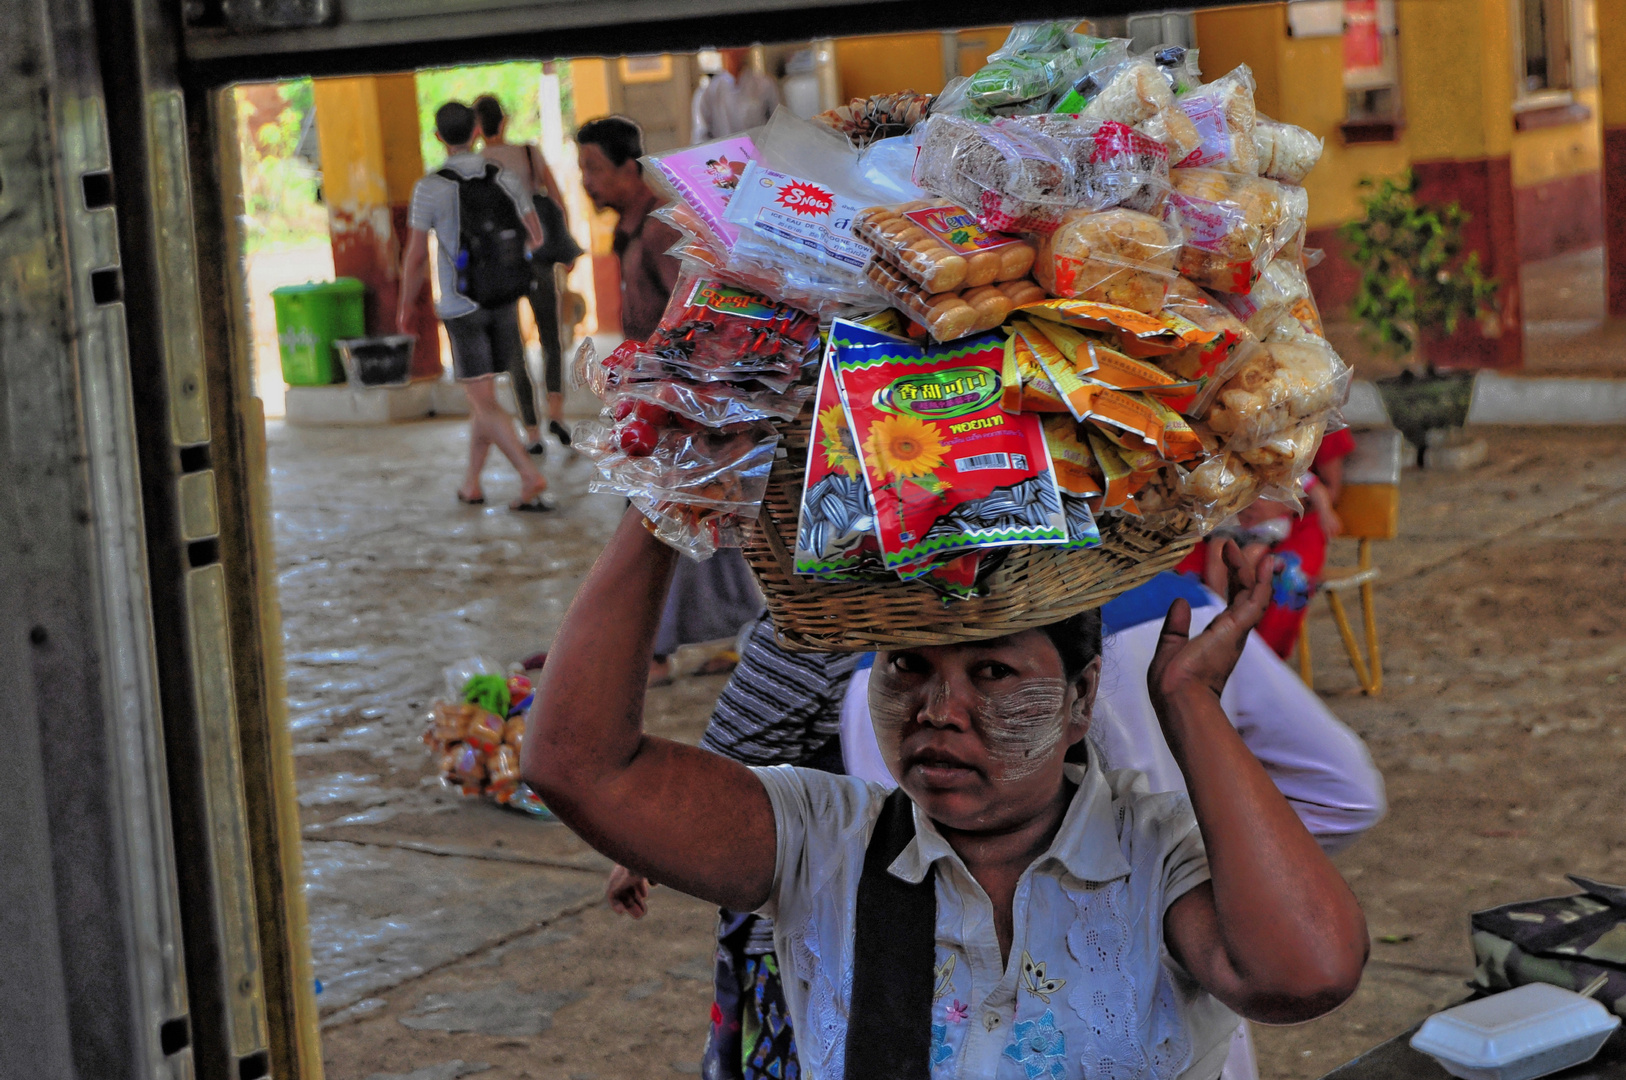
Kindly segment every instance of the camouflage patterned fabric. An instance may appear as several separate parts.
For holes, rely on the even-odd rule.
[[[1569,879],[1584,890],[1581,894],[1518,902],[1471,915],[1472,943],[1477,962],[1474,985],[1494,992],[1533,982],[1545,982],[1578,992],[1600,976],[1608,976],[1605,985],[1592,996],[1616,1013],[1626,1017],[1626,888],[1569,875]]]

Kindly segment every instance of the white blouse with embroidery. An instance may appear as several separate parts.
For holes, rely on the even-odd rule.
[[[1238,1018],[1189,979],[1163,948],[1163,917],[1170,903],[1210,877],[1201,836],[1185,795],[1149,793],[1140,772],[1102,772],[1092,753],[1089,767],[1066,767],[1078,790],[1050,849],[1021,876],[1014,897],[1014,931],[1009,962],[1002,965],[991,902],[931,822],[915,808],[916,836],[888,869],[902,880],[918,883],[936,862],[937,948],[930,1054],[932,1080],[1213,1080],[1221,1071]],[[867,844],[887,791],[863,780],[785,766],[756,768],[775,810],[778,846],[774,890],[763,912],[775,920],[777,953],[803,1071],[812,1080],[843,1080],[856,893]]]

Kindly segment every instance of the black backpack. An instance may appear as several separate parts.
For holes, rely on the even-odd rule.
[[[482,175],[468,179],[448,167],[437,174],[458,184],[460,236],[455,262],[458,272],[457,291],[483,308],[497,308],[514,302],[527,294],[531,279],[526,230],[511,195],[496,181],[501,170],[497,164],[487,164]]]

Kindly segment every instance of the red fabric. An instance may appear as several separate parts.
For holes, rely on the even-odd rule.
[[[1352,434],[1348,428],[1342,428],[1325,434],[1316,454],[1312,468],[1319,468],[1349,455],[1357,448]]]
[[[1325,565],[1328,542],[1317,515],[1311,510],[1295,520],[1287,538],[1271,548],[1273,555],[1297,560],[1296,570],[1313,584],[1318,580]],[[1308,602],[1298,608],[1272,600],[1256,630],[1266,643],[1285,660],[1291,654],[1308,611]],[[1208,541],[1202,541],[1176,566],[1176,572],[1196,574],[1201,579],[1206,563]],[[1279,580],[1276,591],[1278,598],[1283,594]],[[1284,576],[1295,577],[1293,570],[1288,569]]]

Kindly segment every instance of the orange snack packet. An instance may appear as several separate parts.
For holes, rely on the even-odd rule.
[[[1211,339],[1217,335],[1176,314],[1166,311],[1150,315],[1122,306],[1091,301],[1055,298],[1019,306],[1016,312],[1082,329],[1111,334],[1119,339],[1126,354],[1139,358],[1177,351]]]

